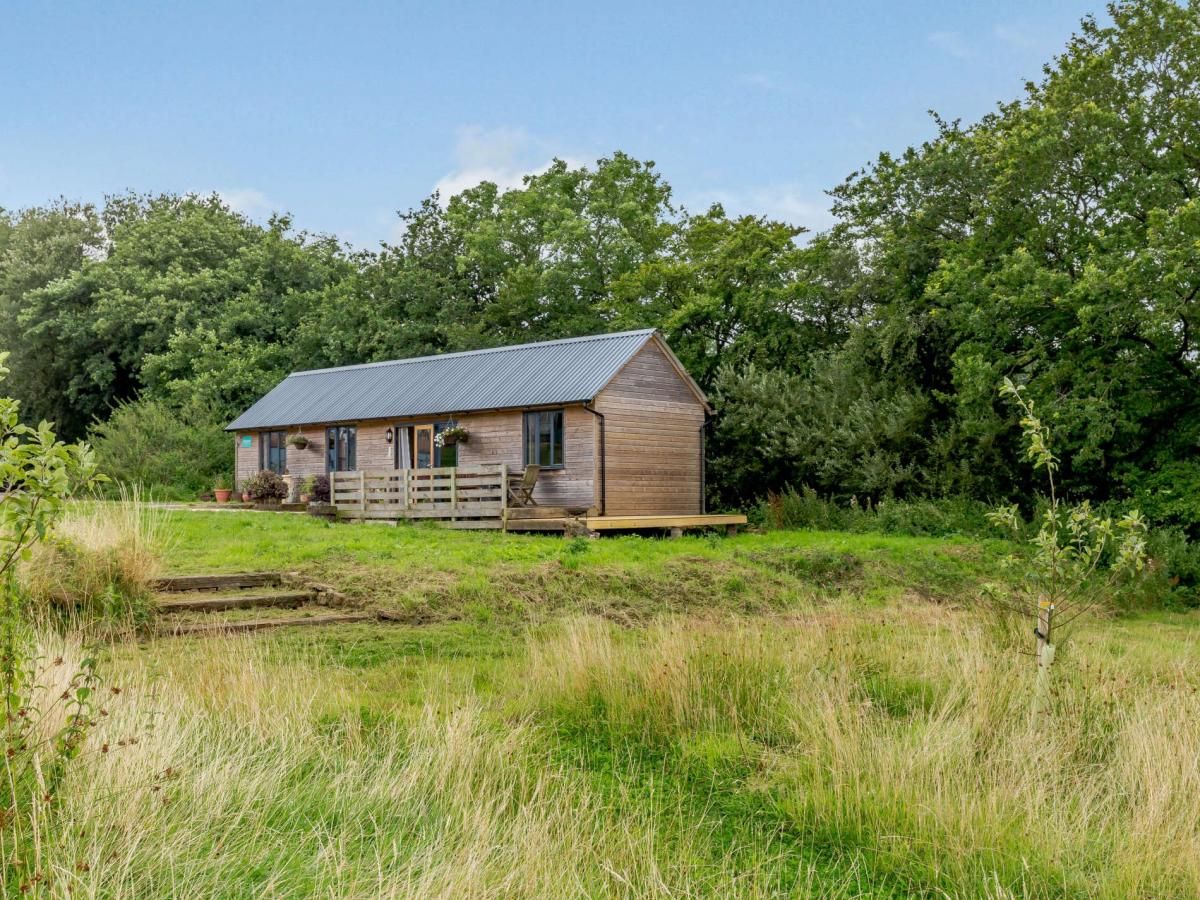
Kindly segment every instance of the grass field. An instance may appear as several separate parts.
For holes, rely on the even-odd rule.
[[[89,755],[70,775],[56,827],[26,864],[59,894],[119,896],[714,896],[1191,897],[1200,893],[1200,625],[1195,615],[1143,614],[1093,620],[1062,647],[1051,682],[1038,688],[1024,631],[987,613],[977,598],[981,581],[995,581],[1006,545],[855,534],[783,532],[725,537],[567,539],[328,524],[297,516],[244,513],[171,513],[166,568],[177,573],[279,568],[303,571],[400,616],[402,622],[115,646],[104,655],[106,678],[120,688],[97,735],[113,752]],[[79,654],[69,642],[46,653]]]

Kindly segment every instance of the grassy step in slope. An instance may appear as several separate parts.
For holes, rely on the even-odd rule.
[[[163,594],[158,596],[157,609],[160,614],[166,614],[183,611],[215,612],[240,609],[282,608],[299,606],[315,599],[315,593],[310,591],[279,591],[270,593],[255,592],[214,594],[208,593],[182,596],[178,594]]]

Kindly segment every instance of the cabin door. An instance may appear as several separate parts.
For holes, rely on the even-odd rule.
[[[414,468],[419,469],[433,468],[435,457],[434,434],[434,425],[416,425],[413,430],[414,434]]]

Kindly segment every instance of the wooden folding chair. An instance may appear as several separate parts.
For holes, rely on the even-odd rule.
[[[518,507],[534,506],[538,504],[533,497],[541,466],[532,464],[526,466],[523,475],[510,477],[508,488],[508,496],[510,505]]]

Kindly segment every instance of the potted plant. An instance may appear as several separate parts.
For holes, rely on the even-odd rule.
[[[215,480],[213,492],[217,503],[225,503],[229,502],[232,492],[229,477],[222,472]]]
[[[245,483],[245,491],[249,498],[257,504],[267,504],[276,505],[288,497],[288,487],[281,476],[276,472],[268,470],[263,470],[250,477]]]
[[[445,446],[453,446],[459,443],[467,443],[469,435],[465,427],[455,422],[452,422],[436,434],[435,439],[436,445],[440,447]]]
[[[310,502],[314,493],[316,479],[314,475],[309,475],[302,480],[299,487],[299,499],[301,503],[306,504]]]
[[[310,443],[310,439],[301,432],[297,432],[288,436],[286,441],[289,446],[302,450],[307,448]]]

